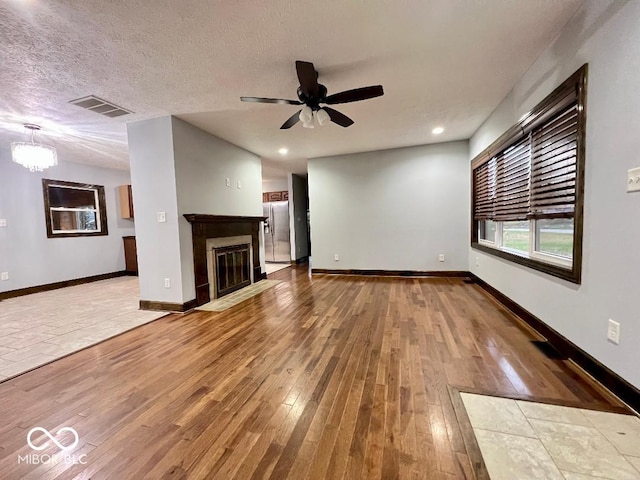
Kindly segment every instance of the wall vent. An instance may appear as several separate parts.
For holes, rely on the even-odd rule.
[[[69,103],[73,104],[111,118],[118,117],[123,115],[132,114],[133,112],[125,109],[100,98],[92,95],[69,101]]]

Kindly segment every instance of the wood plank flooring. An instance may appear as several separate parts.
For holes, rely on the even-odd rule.
[[[560,361],[548,359],[529,341],[536,338],[477,286],[448,278],[381,278],[346,276],[315,276],[310,279],[306,268],[292,267],[269,276],[283,283],[222,313],[204,312],[169,316],[0,384],[0,478],[5,479],[156,479],[165,478],[204,479],[256,478],[287,479],[450,479],[475,478],[449,392],[449,387],[603,409],[615,408],[611,400]],[[86,462],[30,464],[18,461],[18,455],[59,453],[54,444],[36,453],[26,443],[27,432],[38,425],[53,433],[66,426],[76,429],[80,440],[75,450],[64,452]],[[45,436],[33,436],[34,443],[44,445]],[[58,440],[67,446],[71,441],[66,436]]]

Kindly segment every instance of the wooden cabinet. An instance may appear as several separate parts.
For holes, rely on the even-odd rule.
[[[263,202],[283,201],[287,201],[288,199],[288,191],[280,191],[276,192],[264,192],[263,195]]]
[[[133,205],[132,192],[131,185],[122,185],[118,187],[119,191],[120,207],[121,218],[134,218],[134,212]]]
[[[123,236],[125,259],[125,269],[128,274],[137,275],[138,273],[137,255],[136,242],[135,236]]]

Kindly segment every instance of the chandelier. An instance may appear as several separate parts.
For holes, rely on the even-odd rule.
[[[11,142],[12,160],[28,169],[32,172],[42,171],[47,168],[58,165],[56,149],[51,146],[41,144],[35,142],[35,133],[40,130],[40,126],[32,124],[24,124],[25,129],[30,132],[30,142]]]

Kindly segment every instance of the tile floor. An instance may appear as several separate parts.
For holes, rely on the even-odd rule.
[[[291,267],[291,264],[287,263],[266,263],[265,261],[265,271],[267,275],[283,269]]]
[[[196,308],[196,310],[211,311],[218,312],[226,310],[270,288],[274,287],[282,281],[277,280],[263,280],[247,286],[235,292],[213,300],[208,303]]]
[[[137,277],[119,277],[112,279],[3,300],[0,304],[0,381],[24,372],[158,318],[163,317],[165,312],[139,311],[139,289]]]
[[[640,480],[640,417],[588,410],[464,393],[460,393],[491,479],[496,480],[526,480],[530,479],[587,480],[605,479],[622,480]]]

